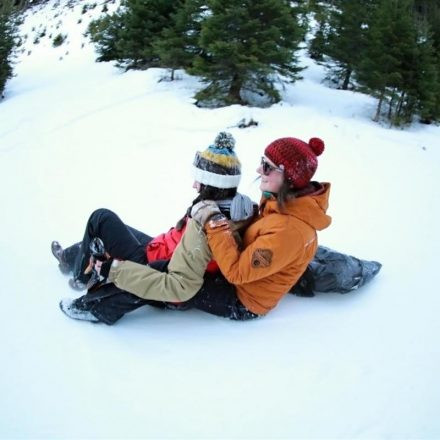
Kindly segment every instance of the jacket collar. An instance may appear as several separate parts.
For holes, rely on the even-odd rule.
[[[286,203],[284,210],[280,210],[276,199],[273,195],[269,198],[263,197],[260,204],[260,215],[264,217],[272,213],[276,213],[296,217],[316,229],[321,230],[329,226],[331,222],[331,217],[326,214],[328,207],[328,201],[331,183],[321,183],[313,182],[308,187],[296,192],[294,197]]]

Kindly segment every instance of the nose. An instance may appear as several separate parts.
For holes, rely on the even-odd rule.
[[[261,175],[263,175],[262,165],[260,164],[256,170],[257,173]]]

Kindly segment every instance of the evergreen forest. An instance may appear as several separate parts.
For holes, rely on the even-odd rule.
[[[302,68],[297,53],[304,48],[315,61],[325,66],[327,85],[344,90],[354,90],[369,94],[377,99],[377,107],[371,116],[374,121],[387,121],[394,126],[404,126],[414,121],[430,124],[440,122],[440,3],[436,0],[302,0],[295,2],[284,0],[123,0],[115,12],[104,14],[89,24],[88,34],[98,53],[97,61],[113,61],[122,69],[147,69],[151,67],[166,68],[169,80],[176,80],[176,71],[182,69],[201,78],[204,85],[195,97],[196,105],[204,107],[219,107],[233,104],[267,106],[280,101],[283,84],[300,80]],[[17,12],[21,9],[15,0],[3,0],[0,6],[0,93],[12,74],[14,49],[19,43],[17,36]]]

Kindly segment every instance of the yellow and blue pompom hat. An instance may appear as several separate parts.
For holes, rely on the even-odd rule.
[[[238,187],[241,177],[241,164],[234,151],[235,143],[234,137],[229,132],[220,132],[216,137],[213,145],[211,145],[205,150],[201,152],[197,152],[193,164],[193,176],[195,180],[202,184],[218,188],[234,188]]]

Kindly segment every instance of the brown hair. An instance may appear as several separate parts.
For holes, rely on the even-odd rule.
[[[276,195],[278,206],[282,213],[287,202],[296,198],[315,193],[318,191],[323,191],[323,187],[320,183],[315,181],[311,181],[306,187],[298,189],[293,188],[290,183],[285,180],[282,185],[279,191]]]
[[[281,212],[284,212],[285,206],[288,201],[294,199],[296,196],[296,192],[292,187],[290,183],[285,179],[282,184],[277,194],[276,195],[277,205]]]
[[[285,206],[288,201],[293,199],[296,197],[295,192],[296,191],[292,188],[290,183],[285,179],[284,180],[278,192],[279,193],[272,193],[275,197],[277,201],[278,208],[280,209],[280,212],[284,212],[284,210]],[[262,178],[260,177],[262,176],[259,176],[254,180],[257,181]]]

